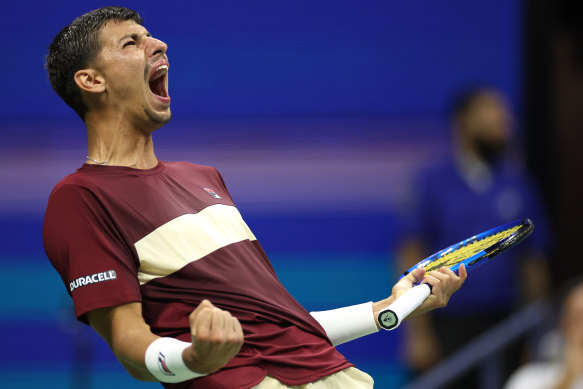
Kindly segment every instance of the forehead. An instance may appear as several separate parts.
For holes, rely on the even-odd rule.
[[[503,96],[497,93],[493,92],[484,92],[476,97],[472,103],[471,109],[479,111],[481,109],[504,109],[506,106],[506,102]]]
[[[103,47],[110,47],[118,43],[120,39],[128,35],[135,34],[141,35],[149,33],[144,26],[138,24],[133,20],[119,21],[121,20],[110,20],[104,24],[100,31],[100,40]]]
[[[510,113],[505,100],[501,96],[494,94],[487,94],[480,96],[475,100],[474,100],[466,114],[469,117],[476,120],[510,120]]]

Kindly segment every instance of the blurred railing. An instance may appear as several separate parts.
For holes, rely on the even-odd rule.
[[[551,309],[547,303],[535,302],[519,311],[484,334],[471,342],[450,357],[422,376],[408,385],[405,389],[431,389],[446,388],[448,383],[459,376],[472,369],[476,368],[479,373],[480,389],[499,389],[503,387],[504,381],[502,363],[504,350],[508,344],[517,339],[534,333],[551,319]]]

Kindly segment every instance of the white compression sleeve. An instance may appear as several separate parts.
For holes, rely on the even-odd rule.
[[[371,302],[361,304],[327,311],[309,312],[320,324],[323,328],[334,346],[377,332],[378,330]]]
[[[148,370],[153,376],[161,382],[174,383],[182,382],[191,379],[207,375],[191,371],[184,363],[182,357],[182,353],[186,348],[191,346],[191,343],[168,337],[163,337],[157,339],[150,344],[145,353],[145,363]]]

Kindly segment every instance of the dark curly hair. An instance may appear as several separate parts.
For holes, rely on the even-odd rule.
[[[61,30],[55,37],[49,48],[46,58],[46,67],[51,85],[58,95],[84,120],[87,108],[83,102],[80,90],[74,80],[74,75],[77,71],[88,67],[101,49],[99,37],[100,30],[108,21],[113,20],[123,21],[132,20],[141,25],[143,21],[137,12],[123,7],[109,6],[90,11],[75,19],[72,23]]]

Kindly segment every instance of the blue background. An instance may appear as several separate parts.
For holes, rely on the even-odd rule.
[[[139,11],[150,33],[168,44],[173,120],[154,135],[159,159],[184,160],[219,167],[241,212],[270,256],[283,283],[307,309],[325,309],[387,297],[399,269],[394,269],[393,252],[399,229],[398,206],[402,190],[418,168],[443,154],[450,147],[445,112],[455,90],[471,83],[492,83],[507,93],[516,112],[521,114],[521,85],[523,4],[516,0],[499,0],[487,2],[447,1],[247,1],[127,1],[122,4]],[[0,357],[1,386],[14,388],[59,387],[159,387],[155,384],[139,384],[125,373],[104,343],[89,328],[74,322],[71,303],[59,278],[43,253],[41,232],[44,207],[53,184],[82,164],[86,153],[84,126],[50,88],[43,66],[47,48],[55,34],[83,12],[109,4],[99,1],[63,1],[39,2],[25,1],[1,2],[2,74],[0,101],[0,256],[0,329],[5,349]],[[406,381],[408,373],[399,356],[400,332],[376,334],[340,347],[350,360],[373,375],[380,389]]]

